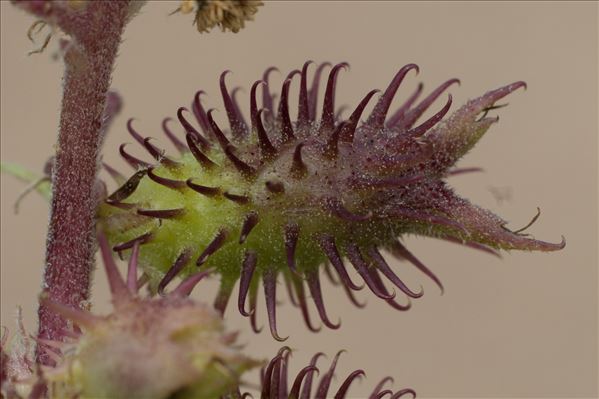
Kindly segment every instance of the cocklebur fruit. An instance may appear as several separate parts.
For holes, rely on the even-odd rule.
[[[43,367],[41,378],[48,387],[51,398],[132,398],[157,399],[176,398],[180,399],[204,397],[216,398],[238,390],[241,373],[262,364],[242,354],[235,342],[237,334],[225,332],[223,319],[213,309],[187,298],[193,286],[205,276],[203,272],[190,276],[175,289],[159,298],[141,297],[138,293],[139,285],[137,275],[137,246],[130,260],[126,282],[119,274],[104,236],[100,236],[99,241],[110,286],[114,311],[106,316],[99,316],[53,302],[42,295],[41,302],[73,323],[73,330],[64,333],[71,338],[68,342],[56,342],[38,339],[38,343],[56,362],[56,367]]]
[[[277,277],[283,277],[293,303],[299,307],[310,330],[319,330],[310,318],[307,304],[308,290],[323,324],[332,329],[339,326],[326,313],[319,277],[321,267],[329,262],[352,301],[357,304],[352,292],[364,288],[349,275],[342,259],[348,259],[371,292],[398,310],[410,308],[410,298],[419,298],[423,291],[410,288],[395,273],[379,251],[384,250],[413,264],[443,289],[439,279],[397,239],[410,234],[440,238],[493,253],[498,249],[552,251],[564,248],[565,242],[554,244],[536,240],[519,231],[509,231],[504,220],[456,195],[444,180],[450,175],[464,171],[453,167],[498,119],[487,115],[495,103],[526,84],[517,81],[469,101],[445,120],[453,99],[450,94],[444,107],[417,125],[419,118],[457,79],[448,80],[418,103],[422,85],[390,116],[389,107],[404,77],[419,68],[412,63],[401,68],[362,123],[362,113],[377,91],[370,91],[345,121],[335,111],[335,88],[338,75],[348,64],[338,64],[331,69],[326,86],[320,119],[316,111],[320,75],[327,63],[317,68],[309,90],[308,61],[301,70],[294,70],[285,78],[277,108],[267,84],[270,69],[250,87],[250,124],[246,122],[234,97],[225,85],[226,72],[221,75],[220,87],[230,127],[227,133],[214,121],[212,110],[205,111],[198,91],[191,106],[199,129],[189,121],[184,107],[176,114],[186,133],[184,141],[177,137],[165,119],[162,129],[181,154],[175,160],[135,130],[132,119],[128,124],[129,133],[156,160],[152,164],[131,156],[122,144],[119,152],[136,171],[128,180],[109,167],[109,171],[122,186],[109,196],[98,212],[98,222],[114,249],[126,257],[134,245],[140,245],[141,264],[153,290],[160,292],[177,276],[186,276],[203,269],[221,275],[221,288],[214,306],[223,313],[236,282],[240,280],[237,304],[241,314],[249,316],[255,330],[256,301],[262,279],[271,334],[277,339],[276,304]],[[288,105],[290,84],[295,75],[300,75],[297,120],[292,121]],[[383,277],[408,297],[404,304],[395,300],[395,292],[386,287]],[[262,85],[262,103],[259,107],[256,93]],[[245,306],[249,295],[249,311]]]

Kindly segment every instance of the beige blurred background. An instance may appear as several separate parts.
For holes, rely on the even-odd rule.
[[[597,397],[597,49],[597,3],[491,2],[458,3],[362,2],[268,2],[239,35],[216,33],[200,36],[191,25],[191,15],[166,16],[177,6],[176,2],[150,2],[126,29],[112,84],[123,96],[126,104],[105,145],[106,160],[128,173],[128,167],[116,156],[118,143],[130,140],[124,128],[127,117],[137,117],[139,129],[161,139],[159,121],[190,101],[198,87],[209,91],[208,104],[222,109],[216,80],[223,69],[232,69],[228,84],[249,87],[268,65],[276,65],[284,72],[300,67],[305,60],[349,62],[352,70],[341,73],[336,103],[353,107],[368,89],[385,87],[399,67],[414,61],[422,68],[419,77],[409,76],[398,97],[404,98],[421,79],[429,90],[452,76],[462,79],[462,87],[453,87],[454,105],[511,81],[526,80],[529,89],[509,96],[510,107],[497,111],[502,119],[459,165],[484,167],[485,173],[453,177],[451,183],[462,195],[502,215],[516,228],[527,223],[540,205],[543,214],[530,231],[539,239],[558,242],[562,233],[567,239],[566,249],[554,254],[512,252],[500,259],[432,239],[407,238],[408,247],[441,277],[447,290],[442,297],[434,285],[405,264],[396,265],[411,285],[423,284],[426,294],[408,313],[399,313],[364,292],[358,295],[369,302],[365,310],[354,309],[340,289],[326,285],[325,298],[332,316],[343,318],[340,331],[307,332],[296,309],[285,300],[279,312],[281,335],[292,335],[287,344],[296,350],[291,369],[298,370],[314,352],[323,350],[332,356],[338,349],[348,349],[339,366],[341,373],[363,367],[369,378],[353,387],[354,398],[362,398],[385,374],[395,376],[395,387],[414,387],[421,397]],[[1,157],[40,171],[54,144],[59,115],[62,64],[51,57],[57,48],[57,36],[42,55],[26,56],[35,46],[25,36],[33,19],[1,1]],[[32,194],[22,202],[20,215],[13,214],[13,203],[25,186],[2,175],[1,323],[14,329],[16,305],[23,305],[27,327],[33,330],[44,252],[47,206],[40,197]],[[246,320],[231,305],[227,318],[230,329],[242,330],[241,340],[248,344],[247,351],[259,357],[271,357],[279,346],[267,333],[253,335]],[[104,276],[98,272],[93,299],[99,312],[109,310]],[[214,283],[199,289],[195,297],[212,299]],[[497,197],[497,192],[509,195],[507,201]],[[264,307],[258,309],[263,324]]]

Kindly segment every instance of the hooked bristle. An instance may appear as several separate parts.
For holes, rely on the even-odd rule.
[[[164,296],[164,291],[166,287],[175,277],[179,275],[191,257],[193,252],[189,249],[184,249],[179,255],[173,264],[168,270],[158,285],[157,289],[159,294]]]
[[[220,79],[220,89],[231,130],[232,136],[237,139],[244,137],[248,131],[247,125],[244,120],[239,108],[229,94],[226,87],[225,78],[230,71],[227,70],[222,73]]]
[[[292,77],[300,71],[292,71],[289,75],[283,84],[279,106],[277,118],[281,125],[281,140],[283,144],[285,144],[295,139],[293,128],[289,112],[288,95]]]
[[[227,229],[223,228],[218,231],[218,233],[209,244],[203,251],[198,258],[196,262],[196,266],[201,266],[207,259],[210,256],[220,249],[224,244],[226,240],[229,233],[228,233]]]

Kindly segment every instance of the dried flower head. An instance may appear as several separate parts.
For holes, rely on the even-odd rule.
[[[159,298],[142,298],[137,294],[140,284],[137,277],[137,251],[132,255],[126,280],[121,277],[111,256],[112,252],[104,238],[100,237],[100,245],[112,295],[114,310],[111,314],[102,317],[53,302],[42,295],[41,302],[73,323],[73,329],[65,332],[70,342],[59,342],[37,339],[38,343],[55,362],[56,367],[43,367],[37,376],[32,366],[29,370],[30,379],[22,379],[27,373],[17,372],[25,367],[9,367],[10,378],[3,392],[18,392],[12,388],[21,379],[21,392],[30,395],[36,385],[48,385],[50,398],[180,398],[214,398],[237,391],[240,381],[240,375],[247,370],[262,364],[243,355],[235,344],[237,334],[225,332],[222,318],[212,308],[196,303],[187,297],[193,286],[206,275],[201,272],[189,277],[171,292]],[[15,364],[24,355],[7,359],[3,350],[1,362]]]
[[[453,100],[449,94],[446,104],[429,119],[416,123],[436,99],[458,80],[448,80],[419,102],[422,85],[390,116],[389,107],[405,75],[419,67],[411,63],[400,69],[363,123],[362,114],[377,90],[370,91],[345,121],[335,112],[335,88],[338,75],[348,64],[338,64],[331,68],[326,86],[321,116],[317,119],[317,100],[320,77],[327,63],[317,68],[309,90],[308,61],[301,70],[291,71],[283,83],[277,108],[267,84],[270,69],[250,89],[250,124],[246,122],[234,97],[225,84],[226,71],[221,75],[220,86],[230,129],[226,133],[214,120],[212,110],[205,111],[198,91],[191,106],[199,129],[188,119],[185,107],[176,113],[186,133],[185,143],[172,132],[167,118],[162,125],[165,133],[182,155],[179,159],[170,158],[149,139],[138,133],[129,120],[128,132],[157,162],[149,163],[131,156],[122,144],[120,154],[137,172],[127,180],[111,168],[107,169],[123,185],[109,197],[98,213],[99,223],[116,251],[125,255],[136,245],[140,245],[142,265],[152,288],[161,293],[175,276],[186,276],[200,269],[221,274],[222,284],[214,306],[223,313],[236,281],[240,280],[237,304],[241,314],[250,317],[255,331],[256,303],[260,283],[262,279],[271,334],[277,339],[276,304],[277,277],[282,276],[294,304],[299,307],[310,330],[318,331],[308,313],[306,288],[313,300],[320,318],[328,328],[340,327],[326,313],[319,277],[320,266],[329,263],[352,301],[357,304],[352,292],[364,288],[347,273],[343,259],[348,259],[371,292],[400,311],[410,308],[410,298],[419,298],[423,293],[405,285],[379,251],[386,250],[398,258],[407,260],[442,287],[437,277],[397,240],[401,236],[412,234],[440,238],[493,253],[498,249],[553,251],[563,248],[566,242],[554,244],[536,240],[521,232],[508,230],[504,220],[456,195],[444,180],[447,176],[465,171],[451,168],[498,119],[486,115],[496,102],[526,84],[520,81],[491,91],[467,103],[444,120]],[[288,102],[291,79],[300,75],[298,120],[292,122]],[[400,303],[384,279],[406,295],[408,301]],[[262,86],[262,106],[257,101],[257,91]],[[249,294],[249,311],[245,305]]]
[[[246,21],[252,21],[254,14],[258,11],[258,7],[263,5],[263,1],[253,0],[182,0],[178,9],[174,12],[180,12],[184,14],[195,12],[194,23],[200,33],[207,33],[216,26],[219,26],[223,32],[229,30],[235,33],[244,28]]]

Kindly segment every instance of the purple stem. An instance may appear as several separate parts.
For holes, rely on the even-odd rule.
[[[53,171],[53,187],[43,283],[43,293],[52,302],[76,309],[87,309],[90,292],[91,275],[94,268],[94,256],[96,247],[94,217],[97,198],[96,178],[99,167],[99,158],[103,135],[102,130],[104,109],[114,63],[123,30],[128,18],[129,1],[89,1],[83,10],[72,8],[65,2],[46,2],[42,8],[39,1],[15,1],[16,5],[60,27],[63,31],[71,36],[71,40],[63,46],[65,64],[64,89],[56,156]],[[40,304],[38,338],[61,341],[68,326],[66,320],[44,304]],[[38,348],[36,358],[38,363],[51,365],[55,362]]]

